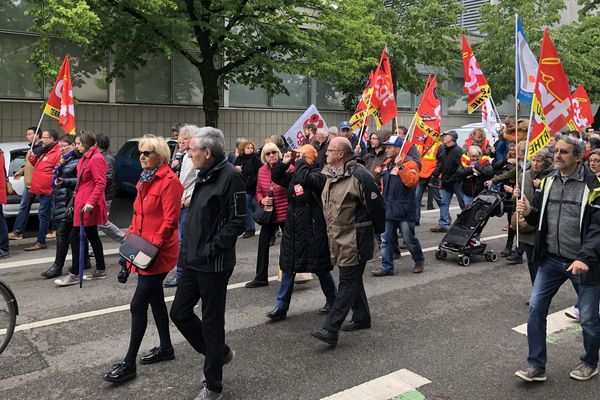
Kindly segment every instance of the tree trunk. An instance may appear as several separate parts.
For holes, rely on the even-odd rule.
[[[203,88],[203,109],[205,116],[205,126],[218,127],[219,112],[220,104],[220,94],[218,82],[218,76],[215,74],[200,74],[203,75],[210,75],[208,76],[202,76]]]

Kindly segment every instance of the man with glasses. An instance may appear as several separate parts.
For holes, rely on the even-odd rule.
[[[554,162],[556,171],[544,178],[536,192],[531,206],[526,198],[517,202],[517,211],[522,214],[529,225],[537,227],[533,258],[539,265],[531,295],[527,328],[529,349],[528,366],[516,372],[516,376],[528,382],[546,380],[545,369],[547,360],[546,349],[546,320],[551,300],[565,281],[570,279],[579,290],[579,307],[585,353],[581,358],[581,362],[570,372],[570,377],[577,380],[586,380],[597,374],[600,343],[600,318],[599,313],[600,291],[600,260],[598,252],[600,245],[600,181],[582,162],[583,145],[577,139],[564,135],[555,143]]]
[[[346,137],[335,137],[330,142],[327,152],[327,164],[322,171],[322,200],[332,261],[340,269],[338,294],[322,329],[311,331],[312,336],[332,346],[337,344],[339,330],[351,331],[371,328],[371,317],[363,282],[363,275],[366,263],[373,256],[374,244],[373,232],[382,233],[385,229],[385,204],[378,187],[370,173],[352,154],[351,142]],[[342,325],[351,308],[353,312],[351,322]]]
[[[26,251],[35,251],[47,248],[46,241],[46,234],[51,224],[52,199],[53,189],[51,185],[53,177],[53,171],[61,156],[61,149],[58,145],[58,131],[51,129],[43,131],[41,137],[42,147],[37,155],[30,150],[27,154],[27,159],[34,167],[32,178],[30,193],[39,196],[39,208],[38,212],[39,226],[37,240],[35,244],[24,249]]]

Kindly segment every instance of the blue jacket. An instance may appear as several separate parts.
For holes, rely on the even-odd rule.
[[[388,163],[381,175],[383,183],[383,195],[386,205],[386,220],[414,221],[416,212],[415,193],[419,178],[419,169],[415,161],[408,155],[400,168],[397,168],[393,159]]]

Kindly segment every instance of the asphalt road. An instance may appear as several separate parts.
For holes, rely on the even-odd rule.
[[[364,282],[371,307],[373,328],[366,330],[341,334],[337,348],[332,349],[308,335],[310,330],[321,326],[324,318],[315,312],[325,301],[316,280],[296,287],[287,320],[277,323],[268,322],[264,314],[273,307],[278,286],[274,281],[266,288],[250,289],[236,287],[229,289],[226,322],[226,339],[239,356],[224,371],[224,399],[320,399],[405,368],[431,381],[400,399],[596,399],[599,377],[587,382],[576,382],[568,377],[569,370],[577,364],[582,348],[581,334],[576,324],[551,336],[548,347],[548,382],[528,385],[514,376],[514,371],[526,364],[527,337],[511,329],[526,322],[530,283],[526,265],[508,265],[502,258],[494,264],[478,258],[468,267],[459,267],[453,255],[446,261],[435,260],[431,249],[426,254],[426,268],[423,274],[413,274],[409,255],[396,262],[396,276],[376,278],[367,273],[378,266],[378,257],[368,264]],[[203,357],[194,352],[172,324],[171,329],[177,360],[146,366],[138,365],[138,378],[121,386],[110,385],[102,380],[102,374],[125,355],[129,338],[130,318],[127,306],[135,289],[136,279],[132,276],[127,284],[117,283],[117,256],[107,256],[109,279],[84,283],[83,290],[76,287],[59,288],[38,275],[49,266],[54,253],[52,240],[48,250],[28,254],[21,249],[33,241],[34,232],[28,232],[29,238],[11,244],[12,257],[0,262],[0,278],[9,284],[17,296],[21,313],[18,318],[19,328],[8,348],[0,357],[0,399],[193,399],[201,389],[199,379]],[[230,284],[251,280],[254,272],[258,236],[250,239],[238,239],[238,262]],[[424,249],[437,246],[443,235],[429,232],[439,216],[436,211],[425,214],[417,234]],[[506,220],[497,218],[490,221],[482,237],[497,237],[486,242],[498,252],[504,247],[503,228]],[[131,214],[131,199],[120,199],[113,205],[112,218],[119,226],[126,226]],[[565,284],[556,297],[549,312],[556,312],[572,305],[575,299],[573,289]],[[158,337],[151,316],[141,353],[158,344]],[[276,275],[278,249],[276,245],[271,252],[270,276]],[[118,247],[104,237],[106,252]],[[176,289],[166,289],[165,296],[173,296]],[[35,327],[30,324],[40,321],[43,326]]]

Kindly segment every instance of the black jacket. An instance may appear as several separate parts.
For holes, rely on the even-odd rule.
[[[73,158],[66,164],[63,167],[61,175],[62,183],[59,187],[54,188],[53,194],[54,208],[54,219],[55,223],[62,222],[65,218],[67,208],[76,186],[77,178],[77,172],[76,168],[82,154],[76,153],[75,152]]]
[[[258,171],[263,164],[262,163],[257,153],[248,154],[242,153],[237,158],[233,164],[237,166],[241,166],[242,170],[241,173],[245,181],[245,189],[247,194],[255,195],[258,175]]]
[[[441,150],[441,161],[438,166],[442,175],[441,178],[442,189],[451,190],[452,186],[456,181],[456,173],[461,163],[461,157],[463,153],[462,149],[457,144],[449,148],[443,145],[443,150]]]
[[[485,187],[484,183],[493,177],[494,171],[492,165],[488,163],[483,165],[476,161],[474,164],[466,167],[461,164],[461,165],[457,171],[457,180],[462,181],[461,189],[465,195],[472,197],[476,197]],[[479,175],[475,176],[475,171],[477,171]]]
[[[199,172],[191,200],[190,211],[184,232],[179,257],[178,265],[197,271],[206,272],[219,272],[233,269],[236,262],[235,246],[238,236],[244,232],[246,221],[246,203],[244,185],[244,181],[240,173],[223,156],[212,168]]]
[[[320,173],[318,164],[310,166],[303,160],[298,160],[295,165],[296,169],[292,173],[287,173],[290,164],[278,163],[272,170],[272,179],[276,184],[288,188],[288,209],[281,243],[279,263],[283,272],[323,272],[332,270],[327,235],[327,230],[321,204],[321,193],[326,177]]]
[[[584,176],[583,181],[589,190],[587,198],[582,198],[583,215],[580,232],[581,236],[581,247],[578,252],[576,259],[586,264],[590,269],[588,273],[581,276],[581,282],[585,285],[593,285],[600,284],[600,182],[593,172],[584,166]],[[550,190],[554,179],[561,179],[557,171],[543,179],[539,189],[536,189],[531,213],[525,219],[528,224],[537,227],[534,249],[533,261],[541,261],[546,255],[547,218],[557,218],[561,216],[549,216],[546,212],[546,202],[544,194]]]
[[[105,197],[107,201],[113,200],[117,191],[116,170],[116,161],[113,155],[107,150],[101,152],[105,159],[108,167],[106,179]]]

